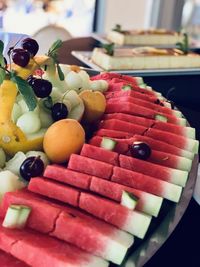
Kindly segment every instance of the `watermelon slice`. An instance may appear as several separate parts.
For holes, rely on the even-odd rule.
[[[148,108],[137,105],[129,102],[128,102],[125,106],[123,102],[119,102],[115,103],[116,102],[112,103],[107,103],[105,113],[109,114],[112,113],[118,113],[116,112],[122,113],[144,117],[152,119],[155,119],[158,114],[162,115],[168,119],[166,120],[170,123],[186,126],[186,120],[183,118],[177,118],[177,117],[166,114],[159,113]]]
[[[69,266],[79,267],[84,266],[93,267],[100,266],[104,267],[108,266],[108,262],[107,262],[102,259],[87,253],[79,249],[74,246],[68,244],[45,235],[40,234],[34,231],[26,230],[12,230],[6,229],[0,226],[0,248],[11,254],[15,257],[31,266],[43,267],[48,266],[54,267]]]
[[[101,121],[100,125],[99,123],[99,128],[102,129],[107,129],[125,132],[127,132],[133,135],[136,134],[143,134],[146,130],[147,128],[143,126],[135,124],[120,120],[116,119],[111,119],[109,120]]]
[[[139,190],[147,192],[165,198],[174,202],[178,202],[180,198],[182,190],[180,186],[169,183],[165,181],[154,178],[150,176],[144,175],[143,174],[132,171],[117,167],[114,167],[113,172],[113,174],[111,180],[114,182],[129,186]]]
[[[173,116],[182,117],[182,113],[179,111],[170,109],[166,107],[152,103],[147,101],[132,97],[128,96],[124,96],[124,97],[113,98],[107,99],[107,103],[115,103],[121,101],[119,102],[124,102],[129,103],[127,102],[134,104],[148,108],[153,110],[159,113],[168,114]]]
[[[65,206],[58,205],[43,199],[34,194],[30,192],[24,191],[20,191],[13,193],[7,193],[4,198],[3,203],[3,209],[5,213],[9,205],[13,203],[28,203],[26,202],[32,203],[32,212],[31,214],[32,218],[35,222],[35,224],[28,224],[29,227],[35,230],[42,231],[44,232],[42,228],[38,223],[41,221],[41,217],[38,217],[38,206],[42,213],[43,218],[45,218],[45,214],[47,211],[49,205],[60,211],[58,215],[54,221],[54,226],[52,230],[49,234],[54,236],[58,238],[76,245],[84,250],[96,255],[100,256],[119,264],[125,256],[127,250],[132,244],[134,240],[132,236],[108,224],[103,222],[84,214],[78,210],[73,209],[65,204]],[[71,231],[66,231],[66,229],[71,229]],[[118,251],[120,248],[120,252]],[[48,217],[47,222],[48,224]]]
[[[57,182],[52,181],[41,177],[34,177],[34,178],[30,180],[30,182],[28,186],[28,189],[33,192],[58,200],[62,202],[67,203],[73,206],[78,207],[80,192],[77,190]]]
[[[68,164],[68,168],[72,170],[87,174],[97,176],[105,179],[109,179],[111,177],[112,173],[113,166],[110,164],[99,161],[85,157],[79,155],[73,154],[72,154],[69,160]]]
[[[162,200],[161,198],[142,191],[141,191],[118,184],[101,179],[94,176],[92,176],[90,180],[90,184],[87,189],[91,191],[114,200],[118,202],[122,201],[121,200],[122,191],[125,190],[139,197],[138,205],[136,207],[137,210],[144,212],[150,215],[157,216],[161,206]],[[74,185],[74,184],[70,176],[65,175],[65,169],[56,165],[50,165],[46,167],[45,174],[48,179],[49,178],[56,180],[56,173],[59,173],[60,178],[61,177],[63,172],[64,181],[65,183],[70,185]],[[84,175],[80,180],[80,184],[82,184],[82,180],[84,179]],[[77,173],[73,176],[75,177],[82,173]],[[77,182],[75,185],[78,188],[80,188]]]
[[[44,172],[44,176],[51,179],[64,183],[69,184],[76,187],[83,189],[89,189],[90,184],[92,176],[78,172],[76,172],[66,168],[59,165],[53,164],[55,165],[48,165],[45,170]]]
[[[104,93],[106,97],[106,99],[122,97],[126,97],[128,96],[139,99],[147,101],[153,103],[157,103],[159,98],[159,97],[146,94],[141,93],[133,90],[122,90],[120,91],[115,91],[111,92],[107,91]],[[168,106],[169,107],[171,106],[165,102],[161,100],[158,101]]]
[[[105,148],[98,148],[94,146],[88,144],[84,144],[83,148],[82,146],[81,154],[79,155],[83,156],[97,160],[108,163],[114,165],[118,166],[119,165],[118,158],[118,153],[104,149]]]
[[[188,172],[171,168],[170,168],[149,162],[138,159],[131,157],[120,155],[119,157],[120,167],[140,173],[162,180],[184,187],[187,181],[188,176]]]
[[[129,138],[133,136],[131,133],[123,131],[120,131],[108,129],[102,129],[98,130],[95,134],[95,135],[104,137],[115,138]]]
[[[90,190],[100,195],[116,201],[119,202],[121,201],[123,191],[129,192],[138,197],[138,202],[136,206],[136,210],[140,211],[153,216],[157,217],[163,200],[162,198],[136,189],[119,184],[102,179],[93,176],[92,179],[91,183]]]
[[[182,149],[187,150],[194,153],[198,153],[199,141],[197,140],[195,140],[181,136],[177,136],[176,134],[170,133],[155,129],[150,128],[145,134],[147,136],[153,138],[157,140],[163,141],[167,143],[175,146]]]
[[[26,267],[30,266],[25,263],[17,259],[11,255],[2,251],[1,249],[0,252],[0,259],[1,267]]]
[[[81,193],[80,200],[80,208],[97,217],[130,233],[140,238],[144,238],[149,226],[151,221],[151,217],[142,213],[136,211],[132,211],[127,208],[120,205],[114,202],[97,196],[86,193]]]
[[[188,138],[195,139],[195,134],[196,136],[195,129],[196,128],[189,127],[185,127],[168,123],[163,122],[159,121],[156,121],[151,127],[159,130],[163,130],[164,131],[173,133],[180,136],[180,135],[184,136]]]
[[[150,128],[155,122],[154,120],[136,116],[122,113],[113,113],[111,114],[106,114],[103,116],[103,120],[108,120],[115,119],[127,122],[136,124]]]
[[[152,149],[165,152],[168,153],[182,157],[184,157],[193,160],[194,156],[194,155],[192,152],[185,150],[182,149],[170,144],[166,143],[162,141],[159,141],[147,136],[135,135],[133,136],[135,137],[128,139],[126,139],[126,142],[130,141],[129,144],[130,144],[136,141],[141,141],[147,143]]]

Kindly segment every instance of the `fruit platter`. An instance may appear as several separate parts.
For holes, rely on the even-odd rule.
[[[40,267],[82,266],[87,267],[125,266],[131,257],[154,235],[155,231],[170,214],[179,209],[179,220],[184,212],[183,201],[186,196],[186,189],[192,191],[195,180],[199,143],[195,138],[195,129],[190,127],[180,111],[175,108],[173,104],[145,83],[141,77],[134,77],[115,73],[103,72],[91,77],[80,66],[58,64],[58,52],[63,43],[59,40],[55,41],[45,55],[37,56],[38,44],[34,39],[27,38],[10,48],[6,60],[3,54],[4,44],[0,41],[0,219],[0,256],[1,266]],[[139,263],[133,266],[143,266]],[[188,203],[191,194],[187,198]]]

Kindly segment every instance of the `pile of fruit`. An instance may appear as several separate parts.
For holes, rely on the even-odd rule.
[[[195,138],[195,129],[186,126],[186,121],[182,116],[181,112],[173,108],[173,105],[144,83],[142,78],[112,73],[103,73],[90,78],[86,72],[77,66],[60,65],[57,59],[61,41],[56,41],[45,56],[36,56],[38,45],[35,40],[28,38],[20,42],[21,48],[12,47],[8,53],[9,61],[14,61],[7,64],[2,54],[4,44],[0,43],[0,163],[2,169],[0,175],[0,248],[21,261],[16,261],[12,257],[0,252],[1,262],[10,262],[10,266],[29,266],[42,267],[77,266],[106,267],[110,262],[120,265],[126,256],[135,239],[142,239],[146,236],[153,217],[158,217],[163,201],[169,201],[177,203],[186,184],[194,156],[198,150],[198,142]]]

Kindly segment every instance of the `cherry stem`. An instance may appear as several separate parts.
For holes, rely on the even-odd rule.
[[[30,170],[32,168],[38,159],[40,159],[40,155],[36,157],[35,158],[31,164],[30,166]]]

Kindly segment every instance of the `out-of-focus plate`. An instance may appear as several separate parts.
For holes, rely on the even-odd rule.
[[[176,69],[160,69],[140,70],[110,70],[110,72],[120,73],[128,75],[141,76],[168,76],[187,75],[199,75],[200,73],[200,68],[178,68]],[[93,62],[92,62],[91,58],[92,52],[90,51],[72,51],[72,55],[91,68],[99,72],[106,71],[100,67]]]

